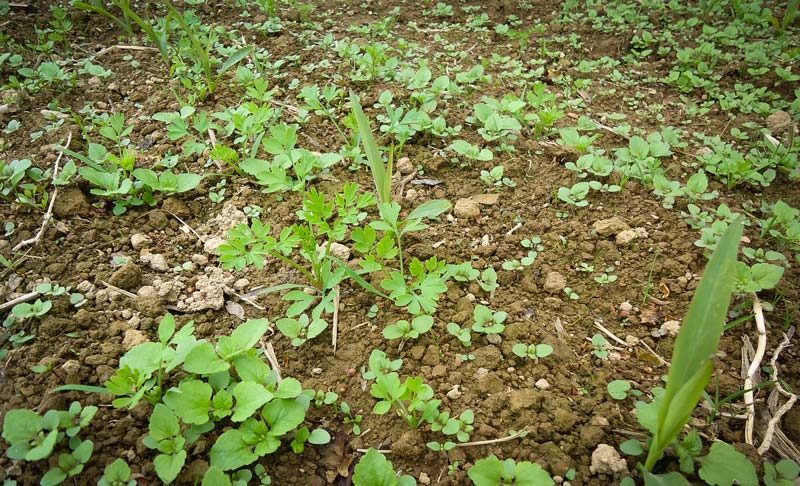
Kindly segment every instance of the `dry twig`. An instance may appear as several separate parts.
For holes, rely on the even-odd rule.
[[[776,349],[770,362],[772,373],[771,380],[775,382],[775,387],[778,392],[788,398],[788,399],[777,411],[769,421],[765,432],[763,441],[757,450],[763,456],[772,446],[773,437],[783,415],[789,411],[794,405],[798,397],[784,389],[778,377],[778,366],[777,361],[780,354],[784,349],[790,345],[790,340],[793,328],[788,335],[784,333],[784,339]]]
[[[17,244],[13,249],[13,251],[17,251],[27,246],[38,244],[52,216],[54,204],[58,194],[58,186],[55,185],[55,181],[58,177],[60,161],[64,153],[68,148],[71,142],[71,131],[67,138],[66,144],[60,151],[54,163],[53,176],[54,188],[49,202],[48,207],[39,230],[36,235],[32,238],[24,240]]]

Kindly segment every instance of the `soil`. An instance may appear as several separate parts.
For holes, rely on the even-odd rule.
[[[472,217],[447,216],[403,241],[408,257],[442,259],[498,269],[500,288],[489,295],[474,284],[451,283],[439,306],[434,329],[402,349],[382,338],[382,327],[404,317],[404,311],[347,283],[340,302],[338,348],[334,355],[329,331],[297,349],[275,329],[269,336],[285,376],[297,377],[308,388],[334,391],[364,417],[361,436],[354,436],[332,408],[311,409],[307,420],[332,432],[333,442],[295,455],[287,445],[261,460],[277,485],[347,485],[361,448],[390,449],[395,468],[425,484],[468,484],[468,466],[487,455],[539,463],[555,477],[576,471],[572,485],[614,484],[620,477],[590,472],[591,455],[598,446],[644,437],[632,411],[635,399],[612,400],[605,384],[623,378],[645,393],[662,382],[674,337],[653,335],[665,322],[683,319],[707,259],[693,243],[700,236],[679,218],[683,203],[668,211],[647,189],[632,181],[619,193],[591,193],[588,208],[570,208],[554,197],[559,187],[578,181],[563,164],[576,156],[549,140],[524,134],[514,144],[516,151],[466,168],[450,162],[445,141],[428,136],[411,139],[403,153],[438,186],[409,185],[400,201],[406,210],[428,199],[445,198],[453,202],[488,192],[478,173],[500,163],[517,186],[503,188]],[[203,245],[210,237],[222,237],[247,204],[264,207],[263,218],[278,227],[292,223],[300,196],[263,194],[251,180],[229,176],[225,202],[212,204],[207,193],[220,177],[208,177],[197,190],[117,215],[83,183],[62,188],[55,203],[53,223],[15,269],[3,271],[3,302],[32,289],[38,282],[51,281],[82,291],[88,302],[77,309],[60,297],[46,316],[26,322],[25,331],[36,339],[10,351],[0,367],[0,414],[14,408],[65,409],[73,399],[101,408],[82,436],[95,441],[95,452],[78,483],[96,484],[104,466],[120,456],[128,461],[140,485],[157,484],[151,451],[143,445],[151,406],[143,403],[131,411],[114,409],[105,395],[52,391],[67,382],[101,386],[116,370],[121,355],[141,340],[157,340],[156,328],[163,313],[173,311],[180,325],[194,320],[197,335],[214,341],[242,322],[224,303],[241,303],[245,318],[280,318],[287,305],[275,293],[256,298],[261,310],[235,296],[255,288],[300,280],[296,272],[271,259],[262,270],[225,271]],[[69,44],[76,59],[97,52],[97,61],[116,74],[110,79],[79,77],[76,86],[19,97],[5,117],[21,120],[23,128],[4,137],[2,159],[31,158],[41,169],[51,167],[58,153],[53,146],[72,132],[74,151],[84,151],[87,142],[72,119],[33,142],[29,134],[45,125],[41,110],[57,105],[77,112],[91,101],[99,112],[122,113],[135,122],[130,139],[137,152],[137,166],[150,167],[168,152],[179,153],[179,144],[168,139],[164,125],[145,117],[180,107],[169,88],[180,89],[156,52],[105,47],[134,43],[97,16],[73,11]],[[547,26],[547,43],[565,56],[547,65],[544,77],[553,93],[562,90],[551,79],[562,74],[596,81],[579,93],[586,103],[568,113],[558,126],[574,126],[581,114],[605,123],[604,113],[626,113],[628,123],[647,134],[664,126],[685,127],[676,88],[658,81],[672,68],[664,59],[649,58],[634,75],[647,103],[662,104],[662,122],[633,109],[623,99],[630,87],[608,92],[613,83],[605,72],[584,74],[573,69],[580,61],[609,57],[620,59],[630,52],[630,33],[594,31],[588,23],[556,24],[560,9],[551,2],[535,2],[526,10],[514,2],[468,2],[455,5],[454,24],[468,20],[458,6],[475,5],[488,15],[492,26],[515,14],[527,26],[537,20]],[[374,348],[403,359],[403,376],[422,376],[455,415],[470,407],[477,417],[470,441],[490,441],[527,427],[528,436],[505,442],[454,449],[447,454],[430,451],[424,444],[442,437],[425,429],[411,432],[399,416],[371,414],[375,402],[359,372]],[[314,5],[311,21],[327,22],[321,34],[368,40],[347,29],[386,18],[395,7],[401,7],[389,44],[403,37],[430,61],[435,77],[453,66],[434,68],[442,48],[433,38],[439,35],[466,53],[463,67],[497,55],[525,61],[535,57],[540,38],[525,50],[493,33],[428,28],[419,18],[419,4],[393,1],[351,2],[334,0]],[[291,82],[326,85],[333,74],[346,72],[346,65],[305,72],[302,67],[336,55],[303,45],[304,19],[288,7],[281,7],[283,30],[276,34],[247,34],[277,60],[286,55],[298,56],[270,80],[282,104],[297,104]],[[724,334],[709,391],[723,396],[741,389],[741,337],[756,335],[751,321]],[[787,252],[792,266],[777,289],[760,296],[776,306],[768,316],[771,350],[784,328],[798,321],[798,262]],[[481,96],[519,92],[512,79],[500,79],[502,67],[487,63],[487,71],[497,79],[441,107],[450,125],[465,124],[461,137],[481,145],[480,136],[463,122]],[[499,339],[476,336],[469,351],[444,330],[448,321],[469,326],[477,302],[508,313],[507,328]],[[724,195],[719,200],[740,211],[758,198],[800,204],[799,186],[780,174],[775,183],[759,192],[747,188],[730,191],[712,182]],[[0,241],[2,254],[12,259],[11,247],[38,232],[43,213],[5,202],[0,207],[3,221],[14,221],[17,230]],[[13,10],[4,21],[3,32],[19,43],[32,42],[51,17],[41,1],[35,14]],[[300,131],[300,144],[313,150],[336,151],[340,141],[329,121],[314,116]],[[709,425],[700,411],[694,424],[706,437],[742,444],[743,421],[721,417]],[[758,115],[739,115],[734,121],[717,108],[685,130],[714,134],[749,121],[765,124]],[[52,464],[12,462],[0,457],[0,478],[33,485]],[[369,115],[382,89],[392,89],[400,101],[409,94],[397,82],[355,83],[343,78],[341,86],[358,90]],[[331,192],[350,179],[371,188],[370,173],[340,164],[313,185]],[[207,24],[241,28],[240,8],[215,2],[197,7]],[[500,271],[503,262],[526,255],[521,240],[539,235],[545,248],[533,265],[517,271]],[[194,484],[207,466],[209,444],[199,442],[192,450],[178,484]],[[632,346],[616,345],[609,359],[595,358],[590,340],[598,323]],[[554,354],[537,362],[518,358],[510,350],[516,342],[552,344]],[[223,83],[215,97],[197,107],[214,111],[241,102],[234,84]],[[794,389],[800,388],[796,347],[782,353],[781,378]],[[607,133],[596,144],[610,150],[625,144],[626,139]],[[619,280],[601,287],[592,279],[611,266]],[[670,161],[677,177],[690,157],[678,152]],[[204,160],[181,160],[181,169],[202,173]],[[614,238],[625,228],[637,235],[625,245]],[[580,35],[580,49],[558,40],[574,33]],[[566,284],[581,297],[573,301],[561,290]],[[31,366],[52,365],[52,371],[36,375]],[[786,427],[791,441],[800,442],[797,427]],[[593,263],[595,272],[580,272],[579,262]],[[721,81],[725,85],[743,81],[738,73]],[[758,245],[758,229],[749,228],[746,235]],[[376,317],[367,316],[373,303],[379,307]],[[448,463],[461,465],[449,476]],[[0,343],[8,347],[8,331]]]

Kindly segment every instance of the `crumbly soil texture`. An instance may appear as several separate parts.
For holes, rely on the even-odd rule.
[[[663,386],[677,327],[685,315],[707,260],[697,242],[702,235],[681,216],[691,202],[714,216],[721,202],[750,219],[743,245],[783,253],[787,269],[777,287],[759,292],[767,306],[767,364],[784,333],[798,322],[797,249],[760,231],[766,203],[800,206],[797,168],[778,167],[771,183],[732,183],[707,171],[712,200],[677,198],[671,208],[646,179],[630,177],[619,192],[590,191],[581,207],[558,198],[559,189],[586,180],[619,185],[621,174],[582,177],[569,167],[582,155],[581,149],[560,142],[559,129],[580,126],[580,135],[597,136],[590,149],[612,159],[635,138],[666,130],[674,136],[670,153],[659,158],[663,175],[683,183],[703,166],[707,137],[717,137],[745,154],[768,134],[786,147],[798,129],[796,22],[781,33],[769,22],[743,21],[726,5],[703,18],[700,7],[653,2],[454,2],[333,1],[279,2],[273,17],[249,0],[177,5],[219,32],[213,54],[252,44],[258,51],[224,74],[215,94],[203,98],[179,79],[191,77],[191,66],[172,70],[137,27],[131,37],[105,17],[67,7],[71,28],[49,48],[35,49],[48,39],[55,3],[13,8],[0,19],[4,50],[22,56],[21,65],[0,64],[0,79],[24,78],[17,70],[55,63],[68,74],[63,81],[41,82],[38,89],[4,88],[0,156],[5,162],[30,158],[33,167],[50,171],[70,134],[70,152],[86,155],[90,141],[116,145],[98,133],[104,117],[122,113],[131,131],[123,137],[138,167],[153,168],[170,155],[178,156],[173,171],[204,175],[196,189],[175,195],[156,193],[155,200],[114,215],[114,203],[78,174],[56,192],[48,179],[37,185],[55,198],[52,217],[38,243],[14,251],[15,246],[38,233],[48,204],[23,204],[12,195],[0,203],[6,234],[0,240],[0,251],[11,264],[2,270],[2,301],[9,301],[52,281],[86,297],[79,306],[59,295],[46,315],[17,321],[3,331],[0,345],[8,350],[0,365],[0,415],[17,408],[64,410],[74,400],[100,409],[81,437],[93,440],[96,451],[74,484],[96,484],[107,464],[120,457],[129,463],[138,485],[160,484],[152,465],[156,452],[144,446],[152,406],[144,400],[132,410],[113,408],[110,395],[53,390],[64,384],[102,385],[116,372],[121,355],[138,343],[158,340],[157,326],[164,313],[174,313],[179,326],[193,320],[197,337],[215,342],[249,318],[282,319],[288,306],[279,292],[260,294],[252,291],[303,279],[295,269],[271,257],[262,268],[223,269],[212,244],[257,206],[276,232],[296,222],[302,192],[265,192],[255,179],[211,158],[209,148],[187,156],[184,138],[171,139],[166,123],[152,116],[190,106],[213,114],[254,102],[235,73],[240,65],[260,74],[275,91],[264,104],[278,113],[270,123],[299,123],[297,146],[319,153],[338,152],[345,142],[330,118],[307,110],[297,94],[308,85],[340,87],[346,94],[336,102],[337,127],[350,137],[348,91],[357,93],[379,137],[382,92],[391,91],[394,107],[420,108],[412,74],[426,67],[434,80],[443,75],[458,86],[457,94],[438,93],[430,115],[462,130],[453,134],[418,131],[401,146],[393,190],[405,214],[426,200],[448,199],[454,208],[403,240],[404,260],[432,258],[497,270],[499,288],[489,293],[474,282],[449,281],[436,309],[432,330],[403,344],[383,338],[383,327],[409,317],[407,310],[347,279],[340,289],[336,350],[330,329],[297,348],[273,326],[261,342],[273,346],[282,376],[296,377],[308,389],[333,391],[363,418],[359,437],[334,407],[310,408],[306,421],[330,432],[332,442],[293,453],[286,440],[277,452],[259,459],[277,485],[352,485],[352,472],[365,448],[385,449],[396,470],[414,476],[420,484],[471,484],[466,472],[474,462],[489,455],[538,463],[553,476],[575,485],[615,484],[625,474],[608,466],[591,468],[597,446],[646,437],[633,412],[635,399],[649,400],[652,387]],[[425,425],[414,431],[396,414],[375,415],[369,383],[361,373],[375,348],[403,361],[400,376],[421,376],[453,416],[471,408],[476,416],[470,445],[439,453],[425,444],[446,439]],[[473,110],[476,104],[513,95],[526,102],[536,83],[554,97],[548,106],[563,113],[552,126],[531,121],[494,139]],[[722,337],[708,394],[722,398],[742,389],[742,342],[757,338],[753,319],[745,319]],[[375,188],[367,166],[346,158],[325,170],[316,169],[306,186],[331,194],[353,180],[365,191]],[[707,441],[724,439],[761,463],[754,446],[745,444],[744,420],[719,415],[709,422],[707,409],[699,408],[691,423]],[[476,304],[509,313],[502,335],[474,334],[469,349],[444,329],[449,322],[471,328]],[[10,461],[0,440],[0,478],[33,485],[58,459],[29,463]],[[199,484],[219,429],[192,445],[177,484]],[[788,347],[776,364],[786,389],[800,389],[797,348]],[[554,353],[538,360],[517,357],[511,350],[515,343],[551,344]],[[494,153],[492,161],[471,160],[448,147],[457,138]],[[611,398],[606,387],[612,380],[627,380],[642,397]],[[795,409],[783,418],[783,431],[790,441],[800,442],[800,415]],[[698,55],[681,64],[675,53],[708,40],[719,51]],[[535,262],[505,270],[504,263],[530,256],[522,240],[541,239]],[[743,294],[732,301],[729,321],[751,314],[751,298]],[[222,129],[197,135],[202,142],[240,146]],[[668,80],[676,66],[701,80],[694,88]],[[151,2],[136,5],[149,19],[164,16],[166,10]],[[608,339],[607,356],[601,358],[590,338],[598,332]],[[102,76],[80,71],[84,58],[111,72]],[[745,45],[767,45],[764,60],[745,56]],[[498,165],[505,171],[495,185],[480,176]],[[58,161],[84,167],[82,160],[66,153]],[[721,411],[743,414],[741,398]],[[763,407],[769,388],[756,393],[756,407]],[[526,436],[495,442],[525,428]],[[637,458],[622,456],[633,473]],[[749,104],[735,93],[755,93]],[[790,71],[786,79],[775,74],[775,67]],[[16,343],[20,331],[34,339]],[[784,6],[770,5],[778,18]],[[521,112],[536,113],[530,102]],[[379,273],[367,278],[379,286]]]

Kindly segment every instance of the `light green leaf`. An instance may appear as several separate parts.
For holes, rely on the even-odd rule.
[[[735,483],[741,486],[758,486],[758,480],[754,466],[745,455],[739,452],[731,445],[724,442],[715,442],[711,447],[708,455],[700,460],[702,465],[698,472],[700,477],[709,485],[722,486],[731,486]]]

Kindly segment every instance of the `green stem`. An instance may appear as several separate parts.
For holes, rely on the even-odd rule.
[[[309,271],[289,258],[285,256],[278,252],[269,253],[274,257],[277,258],[288,264],[303,274],[308,280],[316,289],[320,289],[321,284],[318,281]]]

